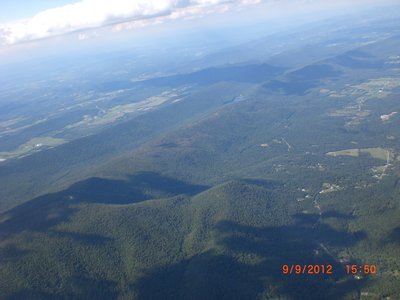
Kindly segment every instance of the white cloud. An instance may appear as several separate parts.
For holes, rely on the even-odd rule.
[[[267,4],[267,6],[260,7],[260,11],[273,11],[278,7],[284,12],[325,9],[342,4],[346,6],[374,2],[374,0],[343,0],[329,1],[307,0],[83,0],[72,4],[43,11],[29,19],[17,21],[5,24],[0,24],[0,46],[9,45],[63,34],[81,30],[99,27],[115,23],[113,30],[117,31],[127,29],[137,28],[162,23],[168,20],[196,18],[214,13],[221,13],[232,10],[239,10],[247,5]],[[78,40],[83,40],[90,37],[80,32],[77,36]],[[379,2],[391,2],[399,0],[382,0]]]
[[[162,24],[169,21],[180,20],[186,20],[203,17],[207,15],[225,13],[225,12],[233,10],[239,6],[243,6],[242,1],[233,1],[229,2],[225,1],[221,1],[217,4],[205,4],[206,1],[202,1],[202,5],[195,5],[179,8],[172,11],[167,15],[158,16],[151,18],[130,21],[116,24],[111,27],[112,31],[117,32],[125,30],[130,30],[149,26]],[[249,5],[248,3],[243,5]]]
[[[79,30],[98,27],[113,23],[119,23],[131,20],[140,20],[159,17],[160,15],[167,16],[174,15],[174,12],[187,8],[197,8],[200,12],[204,9],[226,3],[236,3],[241,5],[245,5],[260,1],[248,0],[137,0],[133,1],[125,0],[83,0],[72,4],[46,10],[37,14],[30,19],[12,22],[7,24],[0,24],[0,45],[7,45],[44,38],[67,33]]]
[[[85,33],[82,33],[78,34],[78,40],[80,40],[80,41],[88,39],[90,37]]]

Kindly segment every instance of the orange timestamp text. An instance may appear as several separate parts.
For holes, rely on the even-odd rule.
[[[313,275],[323,274],[332,275],[333,273],[333,266],[329,264],[306,264],[304,265],[297,264],[293,265],[283,265],[282,268],[282,273],[285,275],[295,274],[296,275],[304,274]]]

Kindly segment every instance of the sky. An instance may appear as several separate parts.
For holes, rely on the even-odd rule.
[[[33,16],[41,11],[52,8],[69,4],[75,1],[67,0],[36,0],[32,1],[20,0],[14,0],[10,1],[3,1],[0,5],[0,23],[8,22],[20,19],[25,19]]]
[[[280,10],[284,12],[302,12],[323,10],[328,11],[335,8],[363,6],[375,2],[371,0],[342,0],[328,1],[306,0],[110,0],[36,0],[32,1],[20,0],[0,1],[0,47],[23,43],[61,35],[77,31],[77,40],[85,40],[89,36],[83,31],[112,25],[112,31],[134,30],[151,25],[204,17],[215,14],[225,14],[246,9],[253,9],[256,14],[264,13],[266,17]],[[379,2],[386,1],[390,0],[380,0]]]
[[[0,45],[10,45],[54,36],[81,30],[96,28],[112,24],[135,22],[131,27],[141,27],[150,21],[157,22],[162,22],[168,19],[180,19],[234,9],[244,6],[254,5],[262,1],[260,0],[137,0],[109,0],[53,1],[19,1],[10,1],[6,4],[0,4],[0,11],[2,11],[0,18]],[[129,24],[124,27],[116,27],[116,30],[125,28],[129,28]],[[80,35],[81,39],[84,39],[84,35]]]
[[[254,16],[260,19],[279,18],[283,15],[288,16],[303,13],[312,13],[316,15],[337,10],[344,11],[348,9],[361,8],[367,4],[378,3],[373,0],[341,0],[329,1],[307,0],[36,0],[32,1],[20,0],[0,1],[0,48],[8,47],[13,45],[28,43],[73,33],[77,41],[81,41],[101,35],[112,35],[118,32],[139,30],[144,27],[162,25],[166,23],[177,23],[189,20],[206,18],[210,16],[234,15],[241,11],[251,11],[251,14],[247,13],[246,18],[250,19]],[[396,0],[380,0],[379,3],[388,2],[396,3]],[[235,18],[231,18],[230,23],[237,23]],[[243,16],[237,19],[243,22]]]

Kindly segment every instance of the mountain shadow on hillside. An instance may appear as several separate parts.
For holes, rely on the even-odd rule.
[[[353,50],[338,56],[331,60],[337,64],[348,68],[357,69],[375,69],[380,68],[384,66],[384,62],[378,60],[368,53],[357,50]]]
[[[237,66],[217,67],[209,68],[191,73],[189,74],[177,75],[152,79],[145,81],[146,84],[158,86],[175,86],[191,84],[205,85],[212,84],[224,81],[228,81],[250,83],[260,83],[271,79],[283,73],[284,68],[274,66],[266,64],[252,64],[254,65]]]
[[[188,195],[194,195],[208,188],[205,186],[195,185],[161,175],[154,172],[143,172],[131,175],[125,180],[119,180],[103,178],[90,178],[74,184],[67,189],[59,192],[38,197],[16,207],[0,215],[0,219],[5,219],[0,225],[0,238],[5,238],[26,230],[35,231],[45,231],[58,224],[68,221],[78,208],[73,206],[83,203],[118,204],[130,204],[152,199],[165,198],[183,194]]]
[[[322,79],[334,79],[340,76],[342,72],[337,70],[332,66],[328,64],[318,64],[314,65],[311,65],[289,73],[285,75],[282,79],[274,79],[264,84],[263,87],[271,91],[288,95],[294,95],[303,96],[311,89],[316,87],[320,85]]]
[[[393,242],[399,245],[400,245],[400,226],[395,228],[394,228],[390,234],[389,239],[390,242]]]
[[[255,299],[263,298],[288,299],[341,299],[347,296],[356,298],[361,288],[365,283],[364,279],[358,280],[346,274],[344,266],[327,251],[325,247],[350,246],[365,238],[365,233],[361,232],[354,234],[338,231],[327,225],[314,228],[313,218],[307,220],[296,217],[296,221],[293,225],[260,228],[238,224],[230,221],[223,221],[216,224],[215,233],[218,237],[218,249],[222,247],[224,251],[210,250],[174,264],[156,268],[143,277],[133,288],[138,290],[140,299]],[[332,275],[295,274],[289,275],[283,274],[282,269],[283,265],[321,265],[325,266],[332,265]]]

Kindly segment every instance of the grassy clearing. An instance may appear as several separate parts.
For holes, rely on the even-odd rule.
[[[354,149],[348,149],[326,153],[327,155],[335,157],[338,156],[347,156],[358,157],[362,154],[367,154],[373,157],[374,158],[386,161],[389,154],[389,160],[391,161],[396,158],[395,157],[394,153],[390,150],[385,149],[378,147],[374,148]]]
[[[384,77],[369,80],[363,83],[356,85],[352,85],[338,91],[323,91],[322,94],[326,94],[330,97],[335,98],[342,98],[351,97],[355,99],[348,105],[330,113],[329,116],[334,117],[349,117],[352,119],[345,123],[345,128],[351,128],[360,125],[362,121],[368,117],[371,112],[365,108],[366,102],[370,100],[383,99],[392,94],[393,90],[400,86],[400,82],[399,78],[388,78]]]
[[[20,146],[16,150],[8,152],[0,152],[0,157],[3,159],[7,159],[20,157],[28,155],[32,153],[33,152],[39,151],[44,148],[52,147],[60,145],[66,142],[65,141],[64,139],[55,138],[51,137],[35,137],[30,140],[24,144]]]
[[[332,152],[328,152],[327,155],[335,157],[338,156],[349,156],[358,157],[360,153],[359,149],[347,149],[345,150],[336,151]]]
[[[382,148],[368,148],[366,149],[361,149],[361,153],[365,153],[370,155],[375,158],[383,160],[386,160],[388,155],[388,151],[389,151],[389,158],[392,159],[393,157],[391,151]]]
[[[341,97],[358,96],[362,96],[368,99],[376,98],[381,99],[386,97],[391,94],[392,90],[400,86],[400,82],[399,78],[388,78],[384,77],[380,78],[371,79],[363,83],[357,85],[353,85],[346,88],[340,91],[331,91],[329,94],[330,97]],[[327,94],[328,92],[323,91]]]
[[[155,109],[160,106],[166,103],[172,103],[173,101],[182,100],[188,88],[182,88],[180,89],[174,89],[167,91],[165,91],[158,95],[149,97],[141,101],[137,102],[120,105],[118,105],[106,110],[102,110],[98,115],[93,116],[85,115],[82,121],[72,124],[65,128],[68,129],[84,126],[102,126],[114,123],[119,120],[129,115]]]
[[[322,194],[325,193],[329,193],[343,190],[343,187],[340,186],[335,184],[329,183],[323,183],[323,189],[318,193]]]

